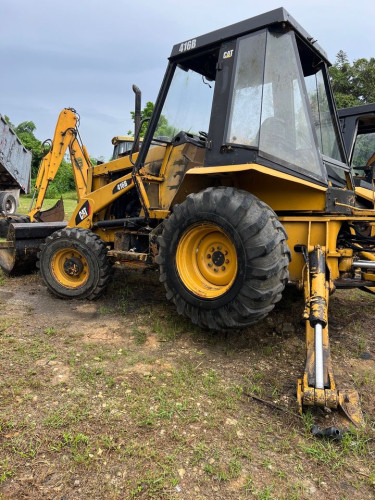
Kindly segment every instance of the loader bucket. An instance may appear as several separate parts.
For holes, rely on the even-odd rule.
[[[34,219],[39,222],[56,222],[63,221],[65,213],[63,200],[61,197],[54,206],[49,209],[42,211],[40,211],[34,214]]]
[[[42,222],[40,223],[24,223],[10,224],[6,242],[0,242],[0,266],[7,275],[15,275],[26,274],[36,269],[37,254],[41,245],[47,237],[57,230],[64,228],[67,224],[64,222]]]

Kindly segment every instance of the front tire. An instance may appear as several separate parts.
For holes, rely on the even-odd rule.
[[[287,236],[276,215],[270,207],[248,192],[226,187],[207,189],[199,193],[189,195],[183,203],[174,207],[173,213],[164,223],[164,229],[158,239],[159,253],[156,260],[160,268],[160,279],[165,285],[168,299],[174,302],[179,313],[188,317],[199,326],[217,330],[249,326],[265,317],[279,300],[288,278],[288,267],[290,260],[290,252],[286,244]]]
[[[112,274],[112,268],[108,258],[106,245],[97,235],[88,230],[80,228],[65,228],[54,233],[46,239],[38,256],[39,260],[37,265],[41,275],[48,289],[59,298],[68,299],[72,298],[93,300],[99,297],[105,291]]]

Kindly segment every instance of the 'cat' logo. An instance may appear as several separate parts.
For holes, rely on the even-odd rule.
[[[227,51],[226,50],[223,54],[223,59],[231,58],[233,54],[234,49],[231,50]]]
[[[89,216],[91,212],[91,208],[88,199],[82,206],[79,210],[76,217],[75,221],[76,225],[78,225]]]

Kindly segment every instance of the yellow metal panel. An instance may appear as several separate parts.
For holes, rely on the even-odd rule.
[[[251,170],[255,170],[271,176],[286,180],[288,181],[306,185],[318,190],[326,191],[326,187],[320,186],[312,182],[297,178],[292,175],[278,171],[274,169],[257,164],[253,163],[252,164],[234,165],[223,166],[217,167],[207,167],[193,168],[187,173],[190,175],[199,174],[197,175],[206,174],[216,174],[231,173]]]
[[[336,219],[312,217],[279,217],[288,235],[288,245],[292,254],[292,259],[289,266],[290,280],[294,282],[301,282],[305,261],[302,253],[295,251],[295,247],[299,245],[305,246],[308,251],[315,246],[319,245],[325,248],[327,255],[327,264],[330,270],[332,280],[339,278],[338,263],[338,258],[342,256],[337,252],[337,237],[342,224],[346,218]]]
[[[198,191],[197,187],[201,188],[201,179],[205,179],[206,183],[212,178],[209,185],[225,185],[247,190],[258,197],[276,211],[324,212],[326,201],[326,187],[301,179],[289,174],[283,173],[267,167],[253,163],[252,164],[217,167],[207,167],[191,168],[186,174],[181,187],[181,191],[176,196],[172,203],[180,203],[184,198],[185,193]]]
[[[172,201],[179,189],[186,172],[198,165],[202,165],[204,160],[205,153],[205,149],[188,143],[173,148],[166,162],[164,162],[160,173],[164,178],[164,182],[160,185],[159,192],[159,204],[161,208],[168,209],[171,205]]]
[[[355,194],[365,199],[374,203],[375,195],[374,191],[361,187],[355,187]]]

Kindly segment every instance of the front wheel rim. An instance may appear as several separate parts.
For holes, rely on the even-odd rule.
[[[199,297],[210,299],[214,299],[223,295],[230,289],[234,282],[237,275],[238,266],[237,261],[237,253],[234,245],[229,237],[222,228],[214,224],[208,223],[203,223],[189,228],[183,234],[178,244],[176,255],[176,265],[179,276],[186,288]]]
[[[73,289],[79,288],[87,282],[89,275],[89,267],[86,258],[77,250],[69,248],[65,248],[57,251],[53,256],[51,260],[51,271],[53,276],[58,283],[66,288]]]

